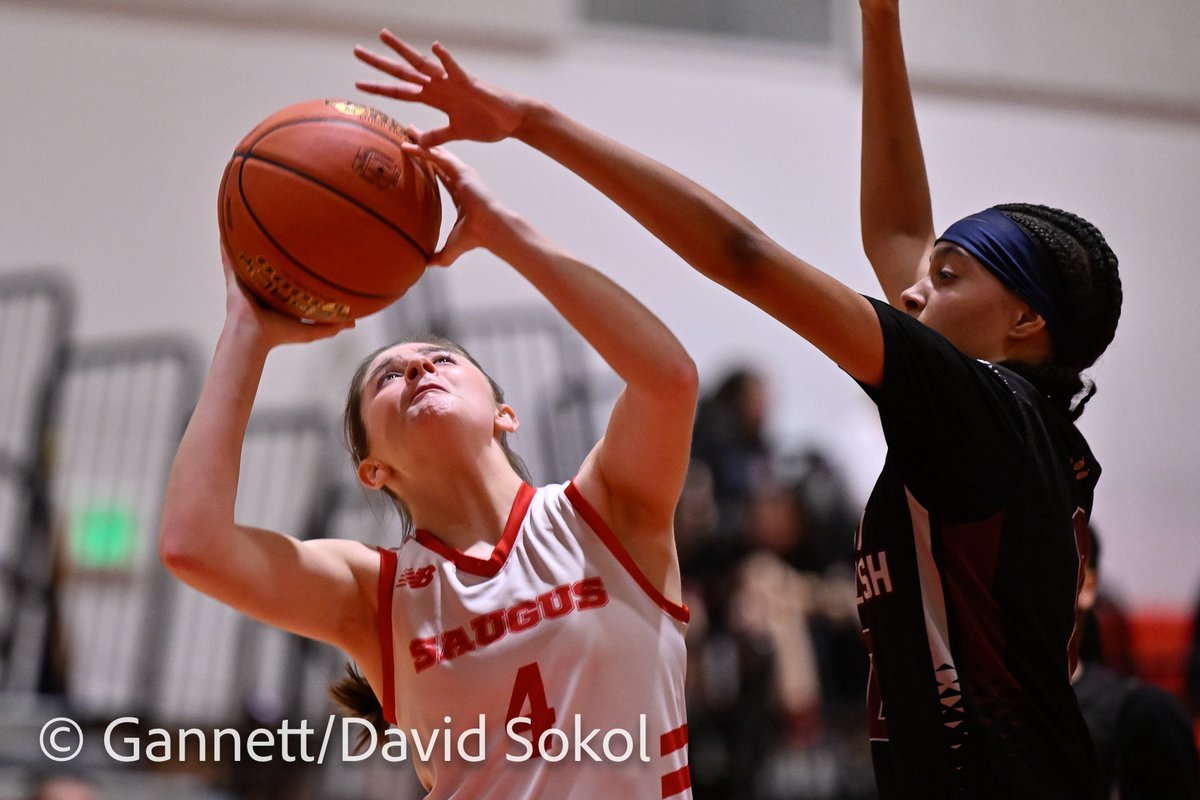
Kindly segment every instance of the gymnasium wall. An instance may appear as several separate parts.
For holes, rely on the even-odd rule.
[[[352,44],[372,41],[374,32],[287,30],[0,4],[0,272],[36,264],[56,265],[79,288],[78,335],[84,339],[172,331],[190,336],[208,353],[219,330],[224,305],[214,216],[217,184],[232,147],[255,122],[277,107],[307,98],[353,94],[352,82],[369,73],[350,56]],[[1192,522],[1200,517],[1194,454],[1200,449],[1200,428],[1192,412],[1200,382],[1191,366],[1200,342],[1200,322],[1193,310],[1200,278],[1189,241],[1200,200],[1200,115],[1076,98],[952,90],[940,86],[916,95],[939,226],[996,201],[1029,200],[1071,208],[1098,222],[1121,258],[1127,301],[1117,341],[1094,372],[1101,389],[1081,423],[1105,469],[1095,516],[1106,538],[1105,578],[1139,605],[1191,603],[1200,586],[1200,548]],[[791,249],[867,293],[876,290],[859,246],[857,217],[859,81],[846,60],[752,45],[591,33],[539,51],[466,45],[456,52],[467,66],[491,81],[550,99],[569,113],[678,168],[723,196]],[[727,367],[749,363],[767,372],[774,389],[775,432],[786,446],[815,439],[831,448],[864,497],[883,455],[873,408],[853,383],[805,343],[744,303],[700,278],[573,176],[515,143],[458,146],[504,199],[578,254],[604,269],[646,302],[677,332],[711,382]],[[271,405],[317,400],[335,412],[352,369],[382,334],[368,319],[351,335],[273,354],[260,397]],[[508,267],[476,253],[460,262],[446,278],[459,311],[537,298]],[[436,113],[392,105],[395,116],[422,126],[437,124]]]

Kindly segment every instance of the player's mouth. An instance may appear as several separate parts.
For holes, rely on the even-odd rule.
[[[429,382],[420,385],[413,393],[410,399],[410,404],[414,403],[419,397],[431,391],[435,391],[446,392],[446,389],[437,383]]]

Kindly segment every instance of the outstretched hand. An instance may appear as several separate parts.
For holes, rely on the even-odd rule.
[[[495,252],[513,237],[515,216],[495,199],[490,190],[475,171],[442,147],[426,147],[406,142],[402,148],[408,155],[423,159],[431,166],[451,196],[457,211],[457,218],[442,248],[429,259],[429,266],[449,266],[463,254],[480,246]],[[410,129],[417,141],[423,141],[429,134]]]
[[[354,48],[356,58],[394,78],[396,82],[359,81],[355,85],[362,91],[404,101],[423,103],[444,112],[449,118],[447,125],[421,134],[418,143],[425,148],[431,148],[452,140],[497,141],[510,136],[521,124],[532,105],[529,99],[479,81],[462,69],[445,47],[436,42],[431,46],[436,59],[424,55],[385,28],[379,37],[399,58],[381,55],[361,46]]]
[[[308,323],[269,308],[259,301],[238,279],[231,261],[223,245],[221,251],[226,285],[226,324],[244,326],[253,333],[262,344],[269,348],[284,344],[309,342],[331,337],[344,330],[355,327],[355,321],[337,322]]]

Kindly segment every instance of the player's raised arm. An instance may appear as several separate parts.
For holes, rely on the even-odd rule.
[[[269,350],[278,344],[309,341],[330,336],[348,326],[343,324],[307,325],[263,308],[244,293],[226,262],[227,315],[209,373],[174,460],[164,500],[159,547],[161,559],[172,574],[201,591],[266,623],[341,646],[357,657],[378,656],[359,634],[373,635],[374,576],[378,573],[378,555],[358,542],[335,540],[304,542],[283,534],[240,526],[233,521],[242,446],[259,380]]]
[[[863,40],[863,84],[860,210],[863,246],[890,304],[903,308],[900,294],[922,276],[935,239],[930,193],[902,45],[898,0],[861,0]]]
[[[484,247],[511,265],[535,287],[591,345],[626,384],[613,409],[605,435],[585,461],[574,481],[578,489],[607,521],[646,574],[670,597],[679,598],[678,571],[673,542],[673,513],[686,474],[698,387],[695,365],[683,346],[657,317],[611,279],[561,249],[517,215],[496,202],[475,172],[442,148],[426,150],[407,145],[405,149],[430,161],[454,198],[460,216],[443,249],[430,263],[446,266],[472,247]]]
[[[449,114],[448,125],[420,136],[422,144],[465,138],[490,142],[510,136],[518,138],[566,166],[614,201],[697,270],[763,309],[818,347],[855,378],[875,385],[882,377],[883,344],[878,320],[868,301],[844,285],[785,250],[741,214],[707,190],[673,170],[565,116],[551,106],[485,84],[467,73],[440,44],[433,47],[437,59],[426,57],[385,30],[381,38],[399,57],[384,56],[357,47],[357,57],[395,79],[387,82],[359,82],[359,88],[380,95],[431,105]]]

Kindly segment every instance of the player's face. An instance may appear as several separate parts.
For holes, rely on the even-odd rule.
[[[373,452],[381,447],[403,446],[421,431],[436,431],[439,438],[458,435],[492,436],[498,409],[489,380],[468,358],[458,351],[429,343],[411,342],[397,345],[379,354],[368,368],[362,389],[362,417]]]
[[[1003,362],[1005,340],[1013,321],[1020,312],[1022,302],[987,269],[958,246],[940,241],[931,254],[927,274],[902,294],[905,311],[945,337],[959,349],[970,357]]]

